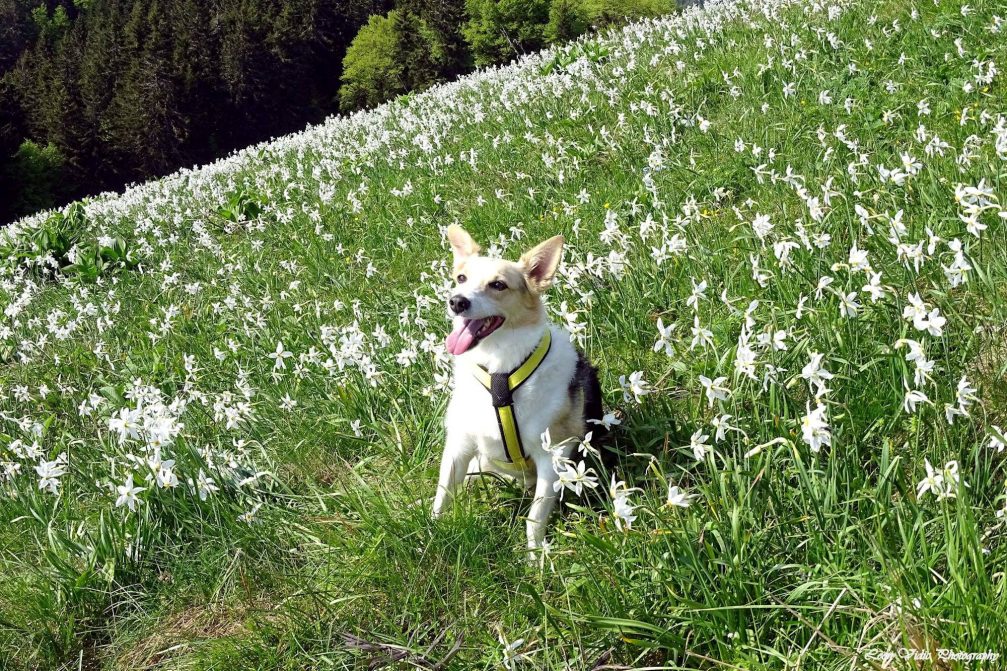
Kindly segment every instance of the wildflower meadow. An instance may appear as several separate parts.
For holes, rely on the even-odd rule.
[[[218,162],[15,222],[0,233],[0,669],[740,669],[1007,668],[1007,92],[1007,6],[993,0],[717,0],[591,36],[236,153]],[[464,225],[492,254],[512,258],[556,233],[566,236],[565,258],[546,308],[600,369],[609,437],[619,465],[607,470],[586,446],[562,467],[563,498],[543,552],[529,564],[523,534],[530,495],[506,480],[475,477],[447,514],[431,520],[453,359],[445,349],[451,254],[443,234],[450,223]]]

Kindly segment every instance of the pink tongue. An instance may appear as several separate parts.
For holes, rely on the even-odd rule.
[[[483,325],[484,319],[474,319],[472,320],[466,320],[449,334],[446,340],[447,351],[454,355],[459,355],[467,351],[474,345],[476,338],[476,334]]]

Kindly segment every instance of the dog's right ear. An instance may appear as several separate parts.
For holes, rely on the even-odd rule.
[[[468,257],[475,255],[480,251],[480,247],[474,240],[469,233],[459,226],[455,224],[450,224],[447,229],[447,236],[454,253],[455,261],[458,262]]]

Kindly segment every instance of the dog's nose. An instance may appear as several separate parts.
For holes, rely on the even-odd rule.
[[[461,295],[457,295],[450,298],[449,305],[452,311],[456,314],[460,314],[462,313],[471,307],[471,303],[469,299]]]

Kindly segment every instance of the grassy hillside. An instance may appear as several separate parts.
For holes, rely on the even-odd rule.
[[[1004,8],[989,0],[959,3],[749,1],[719,3],[551,51],[243,152],[215,164],[6,228],[0,337],[0,669],[511,668],[878,669],[881,653],[902,648],[1004,651],[1007,624],[1004,447],[1007,422],[1007,208]],[[548,306],[599,366],[622,463],[615,474],[596,468],[599,491],[621,480],[619,516],[607,500],[567,494],[538,568],[523,561],[525,495],[495,480],[474,483],[445,519],[430,521],[451,360],[443,348],[449,255],[441,232],[461,222],[493,251],[511,257],[556,232],[568,236],[564,270]]]

